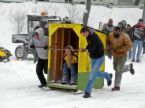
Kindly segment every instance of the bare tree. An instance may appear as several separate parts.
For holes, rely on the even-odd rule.
[[[38,9],[38,5],[36,3],[31,9],[32,13],[35,14],[36,14]]]
[[[135,6],[138,6],[140,2],[140,0],[135,0],[135,4],[134,2]]]
[[[54,7],[56,8],[52,8],[51,5],[45,4],[44,4],[39,11],[42,11],[43,9],[44,13],[45,11],[48,16],[52,15],[56,16],[58,13],[58,8]]]
[[[38,0],[34,0],[35,4],[37,4]]]
[[[56,16],[57,16],[58,12],[58,8],[53,8],[53,15]]]
[[[16,11],[12,11],[11,9],[9,16],[10,14],[10,20],[14,27],[15,32],[19,34],[20,33],[23,31],[24,27],[26,24],[25,20],[26,22],[27,11],[26,11],[22,9],[17,9]]]
[[[88,24],[88,21],[91,8],[91,0],[87,0],[86,7],[86,9],[84,13],[83,20],[83,24],[86,25]]]
[[[65,6],[67,11],[69,15],[69,17],[72,22],[76,22],[79,18],[79,14],[80,14],[78,10],[78,9],[75,4],[69,4]]]
[[[142,17],[145,24],[145,0],[144,1],[143,13]]]
[[[51,11],[53,10],[51,5],[44,2],[39,8],[39,10],[40,14],[43,10],[46,14],[47,12],[47,16],[48,15],[53,12]]]
[[[42,4],[38,6],[37,4],[32,7],[32,10],[33,14],[37,14],[36,13],[41,15],[42,12],[45,12],[45,14],[50,16],[51,15],[55,15],[55,17],[58,13],[58,11],[59,9],[55,7],[56,8],[52,8],[52,6],[51,5],[44,2],[43,4],[42,2]]]

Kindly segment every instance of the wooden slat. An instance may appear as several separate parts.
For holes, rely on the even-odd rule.
[[[64,50],[61,50],[61,63],[60,68],[61,70],[60,69],[61,76],[62,78],[63,68],[62,70],[63,66],[63,55],[65,50],[64,42],[64,29],[62,29],[62,35],[61,48],[64,49]]]
[[[76,85],[67,85],[69,84],[65,85],[64,85],[60,83],[51,83],[50,81],[49,86],[49,87],[62,89],[75,90],[79,89],[78,88],[78,86]]]
[[[56,80],[56,73],[57,69],[56,71],[57,67],[56,69],[57,64],[56,66],[57,62],[57,52],[58,51],[54,50],[54,56],[53,54],[54,58],[54,72],[53,70],[54,76],[54,80]],[[55,43],[55,47],[57,47],[58,38],[57,35],[58,37],[58,32],[55,32],[55,41],[54,39]]]

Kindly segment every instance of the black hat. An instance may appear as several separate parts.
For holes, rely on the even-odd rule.
[[[89,28],[86,26],[82,27],[82,29],[80,31],[80,33],[85,32],[90,32]]]
[[[118,26],[114,27],[114,30],[120,30],[122,29]]]
[[[141,18],[140,17],[139,22],[143,22],[143,19]]]

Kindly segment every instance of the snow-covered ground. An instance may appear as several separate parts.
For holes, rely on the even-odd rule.
[[[87,99],[83,99],[81,95],[75,95],[70,92],[56,90],[48,91],[43,91],[36,86],[39,84],[37,77],[35,73],[35,65],[32,60],[26,61],[15,61],[15,57],[13,55],[10,62],[6,63],[0,63],[0,108],[89,108],[130,108],[145,108],[145,83],[144,78],[145,74],[144,70],[145,60],[144,56],[141,63],[133,63],[136,70],[135,76],[133,76],[129,73],[125,73],[123,77],[122,84],[120,92],[111,92],[111,87],[107,87],[105,81],[105,87],[101,90],[93,90],[91,98]],[[142,10],[135,8],[117,8],[109,9],[105,7],[99,6],[93,6],[91,12],[89,21],[89,25],[93,27],[98,27],[98,22],[102,21],[103,22],[107,22],[108,18],[113,17],[116,25],[118,21],[124,19],[126,20],[133,25],[137,22],[138,18],[141,18]],[[12,51],[13,54],[16,46],[16,44],[11,43],[11,36],[14,32],[12,28],[11,24],[9,20],[9,13],[11,9],[15,10],[20,8],[28,9],[29,13],[35,13],[35,12],[39,13],[39,11],[36,11],[35,6],[31,1],[27,3],[9,3],[11,4],[4,3],[0,3],[0,45]],[[51,7],[51,11],[50,14],[54,14],[53,10],[56,9],[58,10],[57,15],[63,17],[68,15],[64,4],[49,4],[49,7]],[[114,74],[112,65],[112,61],[106,58],[106,71],[110,72]],[[43,5],[47,6],[48,4],[39,3],[37,7],[38,10],[41,10]],[[81,13],[83,13],[84,7],[83,5],[76,6],[81,9]]]

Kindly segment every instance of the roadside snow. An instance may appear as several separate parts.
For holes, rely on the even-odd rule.
[[[8,63],[0,63],[0,69],[1,67],[0,76],[0,107],[3,108],[49,108],[89,108],[97,108],[95,107],[104,108],[130,108],[128,107],[135,108],[145,108],[144,99],[145,101],[144,93],[145,95],[145,88],[144,77],[145,75],[143,67],[145,63],[137,64],[138,63],[133,64],[135,65],[136,72],[135,76],[133,76],[129,73],[125,73],[123,77],[121,91],[119,92],[111,92],[111,87],[107,87],[105,81],[105,87],[101,90],[93,90],[92,97],[93,98],[88,99],[84,99],[83,100],[82,95],[73,95],[73,93],[69,92],[56,90],[48,91],[43,91],[37,87],[39,83],[35,74],[35,66],[32,61],[12,61]],[[112,61],[111,61],[107,59],[107,63],[106,70],[107,71],[115,73],[114,72],[112,68]]]
[[[130,108],[145,108],[145,83],[144,78],[145,74],[144,70],[145,60],[145,55],[142,59],[142,63],[133,63],[136,70],[135,76],[133,76],[129,73],[125,73],[123,77],[121,91],[119,92],[110,92],[111,87],[107,87],[105,81],[105,87],[101,90],[93,90],[92,97],[89,99],[83,99],[81,95],[74,95],[70,92],[56,90],[48,91],[43,91],[36,86],[39,84],[37,77],[35,73],[35,65],[32,60],[26,61],[15,61],[15,57],[13,56],[10,62],[6,63],[0,63],[0,108],[89,108]],[[13,55],[16,46],[16,44],[11,43],[11,36],[14,32],[12,28],[11,24],[9,20],[9,12],[11,9],[15,10],[20,8],[28,9],[28,13],[38,13],[46,3],[45,4],[41,3],[37,4],[37,10],[35,10],[35,5],[31,1],[27,3],[0,3],[0,45],[12,51]],[[108,18],[112,17],[116,25],[118,21],[125,19],[133,25],[137,22],[138,18],[141,18],[142,10],[135,8],[117,8],[109,9],[105,7],[99,6],[93,6],[91,12],[89,21],[89,25],[93,27],[98,27],[98,22],[102,21],[103,22],[107,22]],[[65,4],[49,4],[49,7],[51,7],[51,10],[49,14],[54,14],[53,9],[58,9],[57,15],[63,17],[68,15],[65,8]],[[106,57],[106,71],[114,74],[112,63],[113,62]],[[80,17],[83,12],[85,6],[82,5],[78,5],[81,11]]]

